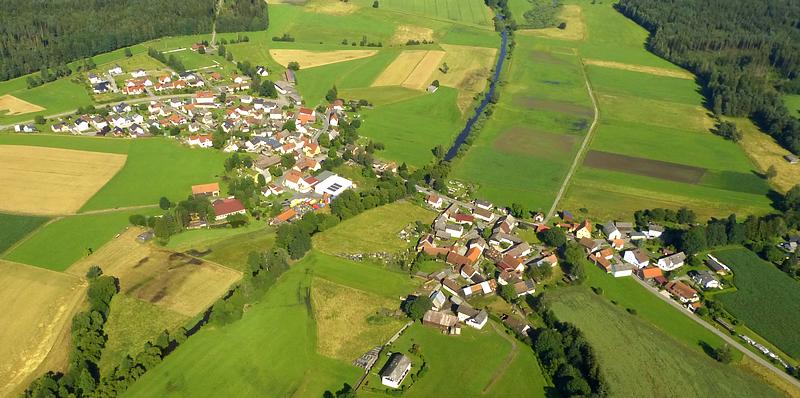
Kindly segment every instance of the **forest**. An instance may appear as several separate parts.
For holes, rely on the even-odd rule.
[[[800,93],[800,2],[789,0],[711,0],[701,1],[663,0],[621,0],[616,7],[619,11],[647,29],[651,34],[647,44],[650,51],[690,70],[697,75],[704,89],[708,107],[716,114],[736,116],[749,116],[782,145],[796,154],[800,152],[800,121],[790,115],[781,99],[781,93]]]
[[[2,11],[0,15],[0,82],[45,68],[64,68],[66,63],[164,36],[196,34],[211,32],[215,17],[215,0],[197,0],[189,2],[174,0],[131,0],[122,2],[106,0],[67,0],[57,1],[35,0],[2,0]],[[218,32],[265,30],[268,23],[267,5],[263,0],[234,0],[224,2],[216,21]]]

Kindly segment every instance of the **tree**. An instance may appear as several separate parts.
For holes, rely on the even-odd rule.
[[[166,217],[162,216],[157,218],[155,222],[154,229],[154,233],[156,238],[163,243],[165,243],[169,240],[170,236],[170,232]]]
[[[375,0],[372,5],[373,8],[379,8],[379,1],[377,0]]]
[[[563,254],[565,265],[565,272],[572,277],[572,279],[579,282],[583,280],[585,276],[584,264],[586,260],[584,250],[576,244],[571,243],[566,245]]]
[[[263,187],[267,185],[266,177],[262,174],[258,174],[257,178],[257,182],[259,187]]]
[[[560,247],[566,245],[566,235],[562,229],[558,228],[552,228],[539,233],[538,236],[541,241],[547,245],[551,247]]]
[[[130,224],[140,226],[146,226],[147,224],[147,219],[145,216],[138,214],[134,214],[130,216],[129,215],[129,220]]]
[[[780,204],[783,210],[800,210],[800,184],[796,185],[787,192],[784,197]]]
[[[91,279],[95,279],[103,275],[102,269],[98,266],[96,265],[92,265],[89,269],[86,274],[86,277],[91,280]]]
[[[338,91],[335,85],[330,89],[329,89],[325,97],[325,98],[328,102],[332,102],[338,98]]]
[[[506,302],[512,303],[516,301],[517,297],[516,291],[512,285],[508,284],[503,285],[501,284],[498,289],[498,293]]]
[[[426,312],[431,309],[433,305],[429,297],[423,295],[416,298],[408,303],[405,309],[408,316],[414,320],[421,320]]]
[[[695,226],[682,234],[680,241],[680,248],[688,255],[693,255],[707,248],[707,241],[705,228],[700,226]]]
[[[41,115],[37,115],[34,119],[35,124],[42,125],[46,123],[46,121],[45,117]]]
[[[432,149],[432,152],[434,156],[435,156],[437,160],[441,160],[445,158],[446,152],[443,146],[442,145],[438,145]]]
[[[128,47],[127,46],[124,50],[124,55],[129,58],[133,56],[131,49]]]
[[[296,61],[292,61],[288,63],[287,68],[291,70],[296,71],[300,70],[300,64]]]
[[[528,211],[526,207],[522,204],[514,202],[511,207],[511,214],[516,217],[520,218],[524,218],[528,215]]]
[[[765,178],[770,180],[776,177],[778,173],[776,167],[773,165],[771,165],[767,170],[765,174]]]
[[[714,350],[712,354],[713,358],[722,363],[729,364],[732,360],[732,353],[731,349],[729,345],[726,344]]]
[[[172,206],[173,205],[168,198],[162,196],[159,201],[159,207],[163,210],[169,210]]]

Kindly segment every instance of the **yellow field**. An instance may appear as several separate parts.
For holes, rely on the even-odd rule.
[[[219,265],[159,248],[153,245],[139,243],[134,239],[143,230],[136,228],[131,228],[91,255],[72,265],[66,272],[76,275],[84,275],[91,265],[99,265],[105,274],[118,277],[120,285],[120,291],[125,294],[187,316],[194,316],[209,307],[214,301],[225,293],[232,284],[241,278],[241,273]]]
[[[390,40],[390,44],[396,44],[405,45],[410,40],[424,41],[422,40],[433,41],[434,39],[434,33],[433,29],[414,25],[398,25],[393,36]]]
[[[462,112],[468,109],[475,94],[484,90],[491,74],[491,70],[496,60],[497,50],[492,48],[456,45],[440,44],[445,51],[445,55],[442,62],[447,64],[449,68],[448,73],[443,73],[437,67],[432,78],[438,80],[441,85],[459,89],[458,106]]]
[[[0,146],[0,179],[3,191],[7,193],[0,202],[0,211],[5,211],[47,215],[66,214],[74,213],[106,183],[125,163],[126,155],[41,147],[15,146]]]
[[[590,59],[584,59],[583,61],[585,64],[598,66],[608,68],[618,69],[661,76],[668,77],[692,80],[696,77],[688,71],[680,70],[673,70],[656,67],[621,63],[610,61],[606,61]]]
[[[8,94],[0,96],[0,114],[13,115],[17,115],[41,111],[45,110],[45,108],[28,102]]]
[[[750,158],[762,172],[766,172],[772,166],[776,167],[777,175],[769,181],[778,191],[783,192],[787,191],[800,182],[800,165],[793,165],[784,160],[783,156],[789,154],[789,151],[777,144],[773,138],[762,132],[749,120],[745,119],[727,119],[735,122],[738,128],[742,133],[742,138],[740,142],[742,147]]]
[[[290,49],[274,49],[269,51],[271,57],[278,63],[285,67],[292,61],[299,62],[301,69],[306,69],[326,65],[370,57],[378,53],[376,50],[342,50],[318,52],[313,51]]]
[[[323,355],[348,362],[353,361],[372,348],[382,344],[402,327],[405,322],[392,315],[399,306],[398,302],[344,286],[319,278],[314,278],[311,296],[318,330],[317,351]]]
[[[566,22],[566,28],[562,30],[556,27],[537,29],[522,29],[516,32],[525,35],[534,35],[544,37],[569,40],[584,40],[586,36],[586,28],[583,20],[581,7],[578,5],[563,5],[558,17],[560,21]]]
[[[0,302],[3,309],[0,313],[0,381],[0,396],[10,396],[19,391],[32,378],[42,373],[46,369],[37,370],[48,356],[59,356],[53,351],[63,332],[69,329],[72,317],[84,297],[86,285],[80,278],[31,266],[4,261],[0,261]],[[58,349],[67,348],[59,344]],[[59,370],[55,368],[47,370]]]
[[[401,52],[395,60],[377,77],[371,86],[401,86],[418,90],[425,90],[432,81],[433,74],[440,66],[445,55],[445,51],[410,50]]]

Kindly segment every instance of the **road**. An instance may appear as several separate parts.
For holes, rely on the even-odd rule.
[[[585,65],[581,61],[581,69],[592,104],[594,112],[593,120],[586,135],[560,188],[549,211],[548,212],[545,217],[545,221],[551,220],[556,211],[557,207],[561,200],[574,174],[582,159],[594,133],[599,117],[599,112],[595,96],[588,78]]]
[[[800,389],[800,380],[796,379],[788,374],[782,369],[777,368],[773,364],[757,354],[751,351],[735,340],[728,334],[717,329],[683,307],[673,300],[660,294],[657,290],[640,279],[636,277],[631,277],[635,280],[649,291],[678,310],[678,311],[696,322],[722,339],[732,347],[738,350],[758,363],[768,369],[794,386]]]

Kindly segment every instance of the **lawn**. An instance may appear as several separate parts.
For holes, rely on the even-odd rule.
[[[768,262],[764,261],[751,251],[741,248],[716,251],[714,255],[732,268],[734,275],[734,281],[737,291],[717,296],[725,309],[742,321],[751,329],[796,359],[800,358],[800,292],[800,284]]]
[[[153,213],[153,210],[141,210],[139,211],[124,211],[85,215],[79,215],[62,218],[46,225],[9,253],[5,253],[4,258],[9,260],[41,267],[58,271],[63,271],[76,261],[88,255],[90,250],[96,250],[120,233],[128,226],[128,219],[131,214]]]
[[[772,389],[753,376],[733,365],[725,365],[717,362],[698,348],[687,346],[686,342],[674,335],[654,326],[644,318],[645,309],[638,311],[640,315],[631,315],[625,311],[626,304],[613,305],[605,298],[599,297],[583,286],[558,290],[549,297],[552,309],[560,319],[576,324],[581,330],[596,351],[600,361],[601,371],[609,383],[612,396],[705,396],[752,397],[781,396],[778,392]],[[692,322],[665,303],[661,304],[688,322]],[[653,300],[660,300],[640,288],[644,294],[650,295]],[[613,282],[619,282],[610,277],[602,275]],[[607,291],[608,299],[614,297]]]
[[[181,145],[175,141],[161,138],[134,140],[130,145],[127,162],[119,172],[94,196],[80,210],[85,211],[131,206],[157,204],[160,197],[165,196],[174,201],[181,200],[189,195],[191,185],[213,182],[219,180],[219,176],[223,171],[223,161],[227,155],[219,151],[191,149]]]
[[[34,231],[49,219],[45,217],[28,216],[0,213],[0,254],[2,254],[16,243]]]
[[[426,225],[431,223],[434,217],[434,213],[417,205],[406,202],[397,202],[369,210],[343,222],[332,228],[314,236],[313,241],[314,247],[323,252],[334,255],[356,253],[396,252],[417,243],[401,239],[397,233],[419,220]]]

